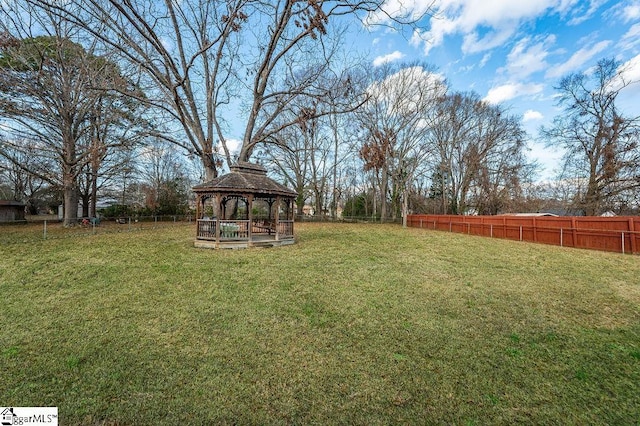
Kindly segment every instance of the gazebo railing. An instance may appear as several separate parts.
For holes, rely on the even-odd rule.
[[[220,239],[244,240],[249,238],[249,220],[220,220]]]
[[[249,238],[249,221],[245,220],[222,220],[218,221],[217,219],[199,219],[197,222],[197,238],[205,240],[216,240],[216,227],[220,226],[220,240],[245,240]]]
[[[276,232],[274,221],[254,220],[251,222],[247,220],[228,220],[206,219],[197,219],[197,239],[206,240],[216,240],[216,228],[220,226],[219,235],[220,240],[249,240],[249,231],[250,225],[252,234],[259,235],[267,235],[275,236]],[[277,224],[277,230],[280,238],[293,238],[294,234],[294,220],[280,220]]]
[[[292,220],[282,220],[278,221],[278,233],[281,239],[282,238],[286,238],[293,237],[294,235],[294,221]]]
[[[275,235],[275,225],[273,219],[252,219],[252,234],[257,235],[264,235],[266,234],[271,235]]]
[[[217,220],[213,219],[197,219],[197,239],[210,240],[215,240],[216,232]]]

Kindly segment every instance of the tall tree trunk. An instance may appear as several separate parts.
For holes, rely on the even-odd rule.
[[[323,203],[324,205],[322,193],[320,190],[316,189],[315,194],[315,206],[316,214],[320,215],[320,217],[323,217]]]
[[[92,175],[91,186],[91,193],[89,211],[89,216],[92,217],[97,217],[97,171]]]
[[[203,152],[201,157],[203,164],[205,175],[205,181],[210,181],[217,177],[218,177],[218,171],[212,153]]]
[[[408,189],[404,188],[402,195],[402,226],[406,228],[407,226],[408,205],[409,193]]]
[[[299,189],[298,191],[298,195],[296,198],[296,214],[301,217],[304,213],[304,194],[303,189]]]
[[[63,127],[63,135],[62,139],[63,145],[62,174],[62,180],[64,204],[64,215],[63,226],[68,227],[73,226],[77,223],[78,215],[78,205],[79,195],[77,179],[77,164],[75,139],[70,133],[73,125],[69,124]]]
[[[337,171],[338,157],[339,139],[338,135],[337,122],[333,123],[334,152],[333,171],[333,187],[332,191],[331,212],[331,216],[333,220],[337,219],[337,194],[338,190],[337,183]],[[333,115],[329,118],[333,117],[337,121],[337,117]]]
[[[592,174],[589,180],[586,193],[583,200],[584,212],[586,216],[594,216],[599,213],[599,202],[602,198],[598,186],[597,178]]]
[[[91,216],[90,215],[90,196],[88,195],[84,195],[79,197],[79,200],[81,200],[82,208],[82,216],[83,218]]]
[[[387,167],[383,167],[381,173],[380,198],[380,221],[383,222],[387,219],[387,204],[388,182],[388,174],[386,168]]]
[[[65,227],[74,226],[77,222],[78,201],[79,199],[75,173],[66,169],[71,168],[67,166],[63,174],[63,187],[64,209],[64,215],[63,226]]]

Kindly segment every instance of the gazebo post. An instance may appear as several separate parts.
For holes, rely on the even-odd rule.
[[[276,196],[276,200],[275,205],[276,206],[275,211],[274,223],[275,229],[275,240],[279,242],[279,217],[280,199],[281,201],[280,196]]]
[[[221,194],[217,192],[216,197],[216,206],[217,212],[216,210],[215,235],[215,240],[218,245],[220,241],[220,231],[221,201]]]
[[[269,198],[267,201],[269,207],[268,212],[268,226],[271,226],[272,221],[273,217],[273,206],[274,202],[273,198]],[[271,230],[269,230],[269,235],[271,235]]]
[[[252,194],[248,194],[247,198],[247,206],[248,228],[248,238],[251,243],[252,240],[252,234],[253,212],[252,214],[253,207],[254,195]]]

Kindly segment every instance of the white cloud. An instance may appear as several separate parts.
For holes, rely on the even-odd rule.
[[[160,37],[160,41],[163,47],[169,52],[173,52],[175,49],[175,41],[168,37]]]
[[[614,7],[614,13],[617,17],[625,22],[631,22],[636,20],[640,18],[640,0],[635,0],[624,3],[620,3]]]
[[[602,5],[606,4],[607,0],[591,0],[587,2],[577,2],[571,12],[572,18],[568,21],[568,25],[578,25],[590,19],[597,11]]]
[[[632,26],[629,29],[623,36],[620,41],[621,50],[631,50],[640,43],[640,23],[637,23]]]
[[[419,16],[432,8],[434,12],[429,20],[429,31],[415,31],[411,40],[414,45],[423,45],[425,56],[434,47],[441,45],[448,35],[462,34],[464,39],[463,52],[468,53],[482,52],[504,44],[515,34],[522,23],[539,17],[547,13],[569,14],[580,0],[543,0],[515,2],[511,0],[492,0],[489,5],[485,0],[387,0],[382,7],[390,16]],[[389,23],[390,17],[381,12],[369,16],[368,23]],[[603,0],[592,0],[589,4],[594,6]]]
[[[549,54],[549,48],[555,43],[556,37],[552,35],[542,38],[532,39],[528,37],[524,38],[517,42],[507,57],[507,65],[503,68],[499,69],[500,72],[505,72],[510,78],[521,79],[526,77],[534,73],[548,68],[549,66],[546,59]]]
[[[610,40],[605,40],[588,47],[584,47],[576,52],[565,62],[549,70],[546,74],[546,78],[558,78],[577,70],[588,61],[610,46],[611,42]]]
[[[637,55],[629,60],[622,64],[620,68],[626,80],[631,81],[636,81],[640,82],[640,55]]]
[[[443,74],[433,72],[420,66],[413,66],[404,68],[380,81],[375,82],[368,87],[367,91],[374,99],[381,100],[386,100],[389,108],[388,113],[392,115],[400,111],[416,111],[416,109],[421,109],[427,99],[432,99],[436,97],[444,95],[447,91]]]
[[[541,84],[528,83],[530,84],[518,83],[509,83],[490,89],[484,100],[490,103],[495,104],[510,100],[519,96],[532,95],[542,92],[544,86]]]
[[[237,139],[230,138],[225,140],[227,147],[232,155],[235,154],[239,153],[239,151],[242,145],[242,141]]]
[[[558,147],[554,147],[554,149],[549,149],[544,142],[539,142],[530,140],[528,144],[529,149],[525,152],[528,158],[533,161],[537,161],[542,167],[539,178],[542,180],[548,180],[550,181],[555,180],[556,176],[561,164],[562,158],[564,154],[564,150]]]
[[[529,109],[523,114],[523,121],[526,122],[530,121],[541,120],[544,118],[543,114],[538,111],[533,110]]]
[[[618,69],[618,74],[615,79],[612,80],[611,85],[611,90],[621,90],[621,93],[628,95],[633,93],[640,92],[640,55],[638,55],[621,64]]]
[[[478,32],[469,33],[463,37],[462,51],[465,53],[476,53],[486,51],[502,45],[508,40],[510,39],[517,29],[515,25],[509,25],[497,30],[488,32],[488,33],[480,37]]]
[[[638,115],[638,100],[640,97],[640,55],[638,55],[622,64],[619,69],[624,79],[629,84],[620,91],[619,105],[620,109],[626,113],[633,112],[635,111],[634,115]]]
[[[486,53],[481,60],[478,66],[480,67],[478,68],[483,68],[487,63],[490,59],[492,55],[490,54],[492,53]]]
[[[406,56],[402,53],[398,51],[395,51],[391,53],[383,56],[379,56],[374,59],[373,62],[373,66],[376,67],[392,62],[400,60]]]
[[[624,15],[627,23],[636,19],[640,18],[640,3],[635,3],[637,4],[631,5],[629,6],[624,9]]]

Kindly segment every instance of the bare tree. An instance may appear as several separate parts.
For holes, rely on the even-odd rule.
[[[141,149],[137,166],[138,183],[145,194],[145,205],[152,213],[169,214],[183,214],[187,202],[186,197],[188,185],[188,179],[184,172],[183,159],[176,150],[176,146],[161,139],[154,139]]]
[[[477,111],[478,119],[478,125],[476,135],[477,141],[471,147],[466,158],[468,168],[474,174],[471,193],[477,214],[496,214],[501,211],[511,208],[512,201],[522,197],[522,185],[529,181],[536,166],[532,163],[528,163],[524,155],[526,136],[521,124],[519,117],[511,116],[499,105],[489,105],[483,102]]]
[[[443,212],[456,214],[460,212],[460,208],[464,209],[466,197],[466,191],[462,188],[469,188],[473,175],[467,167],[466,154],[469,149],[469,145],[474,142],[475,118],[475,110],[480,103],[479,96],[460,93],[455,93],[442,97],[439,101],[429,123],[430,131],[428,136],[430,141],[437,151],[437,176],[443,181],[439,191],[443,197]],[[436,182],[439,186],[441,182]]]
[[[345,152],[346,142],[344,117],[352,117],[352,113],[363,103],[364,95],[355,93],[353,81],[353,68],[347,63],[342,63],[342,69],[326,71],[322,79],[330,81],[322,86],[330,89],[325,93],[325,105],[321,107],[318,100],[306,97],[301,97],[292,102],[291,106],[281,112],[280,116],[274,123],[275,127],[282,127],[277,133],[271,136],[269,141],[260,145],[258,155],[275,165],[276,173],[284,177],[288,184],[292,185],[298,193],[297,205],[300,216],[305,203],[311,197],[315,213],[322,216],[331,210],[334,219],[337,203],[337,195],[340,191],[337,181],[339,175],[338,166],[346,157],[338,155]],[[318,114],[318,109],[328,107],[326,114]],[[294,122],[294,126],[280,124]]]
[[[447,88],[441,77],[430,66],[413,65],[397,67],[387,66],[375,70],[374,80],[367,89],[368,100],[358,112],[359,121],[364,131],[366,140],[359,153],[365,162],[365,169],[374,171],[380,191],[380,215],[382,221],[388,218],[387,201],[391,200],[391,210],[393,218],[400,214],[406,217],[410,185],[418,168],[424,165],[432,151],[432,145],[426,143],[426,137],[429,131],[427,116]]]
[[[625,70],[620,68],[620,64],[612,59],[601,59],[589,74],[583,73],[572,74],[562,79],[556,88],[559,92],[559,105],[564,108],[563,114],[556,117],[551,126],[542,130],[542,135],[548,139],[548,145],[559,147],[565,150],[563,171],[561,179],[573,179],[576,183],[574,194],[575,206],[580,208],[585,215],[594,215],[610,209],[615,209],[616,200],[625,193],[636,191],[640,186],[640,147],[638,140],[640,133],[640,117],[627,117],[620,113],[616,105],[616,100],[621,90],[633,83],[625,75]]]
[[[231,0],[224,2],[201,0],[156,2],[151,0],[131,2],[88,0],[73,0],[62,2],[51,0],[27,0],[59,15],[101,41],[108,48],[119,52],[123,60],[143,72],[147,80],[157,91],[142,99],[165,114],[183,129],[183,138],[157,133],[201,157],[208,180],[216,176],[224,157],[229,164],[234,161],[228,148],[229,128],[222,118],[237,108],[239,99],[243,107],[244,134],[238,161],[248,161],[257,144],[274,141],[274,136],[286,127],[296,125],[298,117],[288,121],[277,119],[299,98],[315,99],[321,105],[327,90],[320,78],[329,65],[337,45],[330,40],[331,32],[340,29],[334,22],[347,15],[364,20],[372,13],[384,14],[384,0],[295,1]],[[420,16],[393,14],[391,22],[400,24],[419,21]],[[319,108],[312,112],[316,116],[327,114],[329,109]]]
[[[518,119],[508,115],[504,108],[499,105],[491,105],[481,100],[476,93],[452,93],[441,98],[429,122],[430,131],[428,137],[436,148],[435,174],[441,182],[433,182],[438,188],[438,194],[443,197],[443,211],[455,214],[465,214],[472,208],[477,212],[495,214],[504,207],[506,200],[517,195],[521,181],[534,165],[528,164],[524,156],[525,144],[525,134]]]
[[[309,172],[308,171],[310,167],[309,160],[313,154],[310,150],[308,144],[308,137],[304,134],[300,128],[290,127],[281,131],[278,136],[281,143],[272,143],[264,145],[257,155],[273,165],[276,175],[281,176],[288,186],[290,186],[297,192],[296,203],[296,215],[302,215],[305,204],[310,194],[309,188],[310,184]]]
[[[168,129],[159,128],[155,135],[164,138],[199,156],[205,169],[207,180],[216,177],[220,164],[219,146],[223,147],[226,157],[231,160],[224,135],[220,110],[231,103],[233,86],[238,83],[233,77],[234,67],[239,58],[238,50],[241,45],[239,34],[249,17],[242,10],[249,2],[245,0],[214,2],[203,0],[185,2],[155,1],[132,2],[80,0],[62,3],[54,1],[31,1],[36,5],[56,14],[103,44],[105,50],[117,52],[122,63],[142,72],[140,83],[146,87],[145,96],[137,96],[137,100],[152,108],[167,120],[181,127],[182,132],[175,137]]]
[[[78,178],[84,164],[88,163],[93,152],[91,140],[97,113],[102,122],[118,122],[124,133],[119,137],[101,141],[106,149],[130,142],[135,139],[125,132],[139,124],[133,112],[135,105],[117,102],[99,112],[95,110],[116,92],[132,92],[136,90],[121,74],[119,68],[106,58],[97,55],[74,41],[77,31],[58,17],[22,4],[8,2],[2,5],[2,36],[0,40],[0,110],[6,119],[5,126],[11,135],[0,148],[0,153],[22,168],[28,167],[12,154],[25,149],[21,141],[29,140],[40,157],[59,165],[58,169],[33,169],[27,171],[63,190],[64,196],[65,225],[74,224],[77,218],[78,194]],[[45,35],[34,36],[34,32]]]

